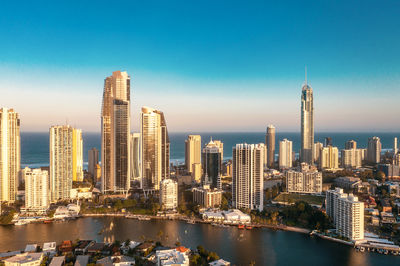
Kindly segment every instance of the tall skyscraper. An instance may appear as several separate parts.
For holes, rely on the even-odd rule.
[[[233,165],[232,195],[232,205],[236,208],[243,208],[253,210],[257,209],[262,212],[263,208],[263,197],[264,193],[263,188],[263,166],[264,144],[237,144],[233,149],[232,157]]]
[[[175,181],[171,179],[164,179],[164,180],[160,182],[160,204],[163,210],[173,210],[177,208],[178,206],[178,183]]]
[[[307,75],[305,84],[302,88],[301,107],[301,140],[300,161],[305,162],[309,164],[313,164],[313,155],[314,133],[314,116],[313,95],[313,91],[311,87],[307,83]]]
[[[75,181],[82,182],[83,180],[83,148],[82,131],[79,129],[74,129],[73,132],[73,181]]]
[[[357,149],[357,142],[353,140],[350,140],[346,142],[345,145],[345,149]]]
[[[279,142],[279,168],[282,169],[287,169],[292,167],[293,156],[292,147],[293,146],[292,141],[290,141],[286,139],[285,139]]]
[[[102,134],[101,151],[102,181],[101,189],[103,193],[110,192],[126,192],[130,187],[130,155],[129,151],[130,129],[130,78],[126,72],[116,71],[113,74],[105,79],[104,86],[102,109],[101,130]]]
[[[367,158],[368,161],[372,163],[380,163],[380,158],[382,147],[381,142],[379,137],[373,137],[368,139]]]
[[[393,154],[396,155],[398,151],[398,140],[396,136],[394,139],[393,150]]]
[[[211,139],[209,143],[203,148],[202,155],[202,164],[203,172],[202,185],[209,185],[213,188],[221,188],[221,182],[220,177],[221,179],[222,163],[222,151],[221,146],[217,144]]]
[[[75,170],[81,168],[76,165],[79,161],[73,158],[77,153],[77,149],[80,149],[81,142],[76,143],[77,139],[75,136],[81,131],[68,125],[62,126],[52,126],[50,130],[50,185],[51,203],[60,200],[70,199],[70,192],[72,188],[72,183]]]
[[[275,157],[275,138],[276,130],[274,126],[272,125],[268,125],[266,133],[266,138],[265,142],[267,154],[267,160],[266,158],[267,163],[267,167],[270,168],[274,167]]]
[[[97,174],[96,172],[97,170],[97,164],[99,164],[99,151],[95,148],[93,148],[88,151],[88,171],[94,178]]]
[[[23,172],[25,183],[25,211],[35,213],[42,213],[46,211],[50,206],[49,197],[49,183],[48,172],[44,170],[38,169],[31,169],[27,167],[21,172]]]
[[[325,147],[324,147],[321,152],[320,161],[319,167],[322,169],[337,169],[339,166],[339,152],[337,147],[329,146]]]
[[[140,146],[141,140],[141,134],[139,133],[133,133],[131,134],[130,145],[130,152],[131,164],[130,168],[131,172],[130,177],[131,181],[134,180],[140,180],[141,178],[141,156],[140,158],[141,150]]]
[[[18,173],[20,170],[20,122],[19,115],[13,109],[1,108],[0,111],[0,201],[14,202],[16,199],[18,184]]]
[[[185,164],[188,172],[191,173],[193,172],[193,164],[200,164],[201,162],[201,136],[199,135],[189,135],[187,139],[186,141],[185,139]]]
[[[141,120],[141,147],[142,169],[142,188],[146,190],[152,189],[159,190],[161,181],[170,177],[169,160],[170,162],[170,142],[165,118],[163,112],[147,107],[142,107]]]

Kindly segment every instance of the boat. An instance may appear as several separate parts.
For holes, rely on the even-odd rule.
[[[139,217],[138,220],[147,221],[152,219],[149,217]]]
[[[53,222],[53,220],[44,220],[43,223],[45,224],[49,224]]]
[[[23,225],[25,225],[31,223],[27,220],[21,219],[17,221],[14,225],[18,226]]]
[[[238,229],[245,229],[245,225],[241,224],[239,224],[238,227]]]
[[[187,220],[187,223],[190,224],[195,224],[196,223],[195,220]]]
[[[253,226],[248,225],[245,227],[248,231],[249,230],[253,229]]]

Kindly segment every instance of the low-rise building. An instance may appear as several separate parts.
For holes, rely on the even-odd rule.
[[[358,188],[356,187],[362,183],[362,182],[360,178],[347,176],[345,177],[339,177],[334,180],[334,184],[337,188],[338,187],[345,189],[353,189]]]
[[[230,262],[226,261],[222,259],[218,259],[220,260],[213,261],[208,264],[211,266],[229,266],[231,265]]]
[[[55,256],[57,257],[53,257],[49,265],[50,266],[60,266],[64,265],[65,261],[65,256]]]
[[[57,249],[56,242],[48,242],[43,244],[43,248],[42,250],[45,254],[45,255],[49,256],[53,256],[56,255],[57,251]]]
[[[109,256],[99,260],[98,259],[96,263],[97,265],[106,266],[126,266],[135,265],[135,260],[134,258],[122,255],[123,256]]]
[[[157,266],[165,266],[169,265],[174,266],[182,265],[185,266],[189,266],[189,258],[187,254],[179,251],[175,249],[170,249],[168,250],[157,250],[156,252],[156,256]]]
[[[193,202],[202,206],[206,208],[212,208],[220,206],[221,204],[222,197],[223,191],[217,188],[211,189],[209,185],[204,185],[203,187],[195,188],[193,188]]]
[[[40,266],[41,263],[43,259],[44,255],[43,253],[22,253],[9,258],[4,260],[4,265],[7,266]]]
[[[251,222],[251,217],[248,215],[237,209],[231,209],[233,210],[225,211],[206,211],[202,213],[202,216],[204,220],[208,221],[224,223],[229,224],[247,224]]]
[[[286,180],[286,186],[287,192],[292,193],[322,193],[322,173],[315,170],[312,170],[302,167],[301,171],[289,170],[285,172]]]
[[[76,260],[74,266],[86,266],[88,264],[90,256],[86,255],[78,255],[76,258]]]

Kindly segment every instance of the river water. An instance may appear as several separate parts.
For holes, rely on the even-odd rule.
[[[12,250],[23,249],[26,244],[35,243],[41,245],[48,241],[55,241],[59,244],[62,240],[91,239],[110,242],[117,240],[123,241],[127,239],[139,241],[145,239],[160,240],[163,244],[172,245],[178,240],[185,246],[195,249],[197,245],[203,245],[206,249],[217,252],[221,258],[229,261],[234,265],[248,265],[250,261],[255,261],[257,265],[372,265],[400,265],[400,256],[387,256],[374,253],[364,253],[356,252],[353,248],[337,243],[316,238],[312,238],[307,235],[293,232],[277,231],[266,229],[240,230],[234,227],[221,228],[205,224],[190,224],[180,221],[157,220],[145,221],[113,217],[97,217],[95,218],[81,218],[71,222],[48,224],[30,224],[22,226],[0,226],[0,252]],[[164,232],[160,239],[159,235],[160,231]]]

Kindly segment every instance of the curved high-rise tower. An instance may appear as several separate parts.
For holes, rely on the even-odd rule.
[[[313,162],[313,155],[314,133],[314,116],[313,95],[313,91],[311,87],[307,83],[307,76],[306,78],[306,84],[302,87],[301,104],[301,144],[300,157],[300,161],[305,163],[312,164]]]

